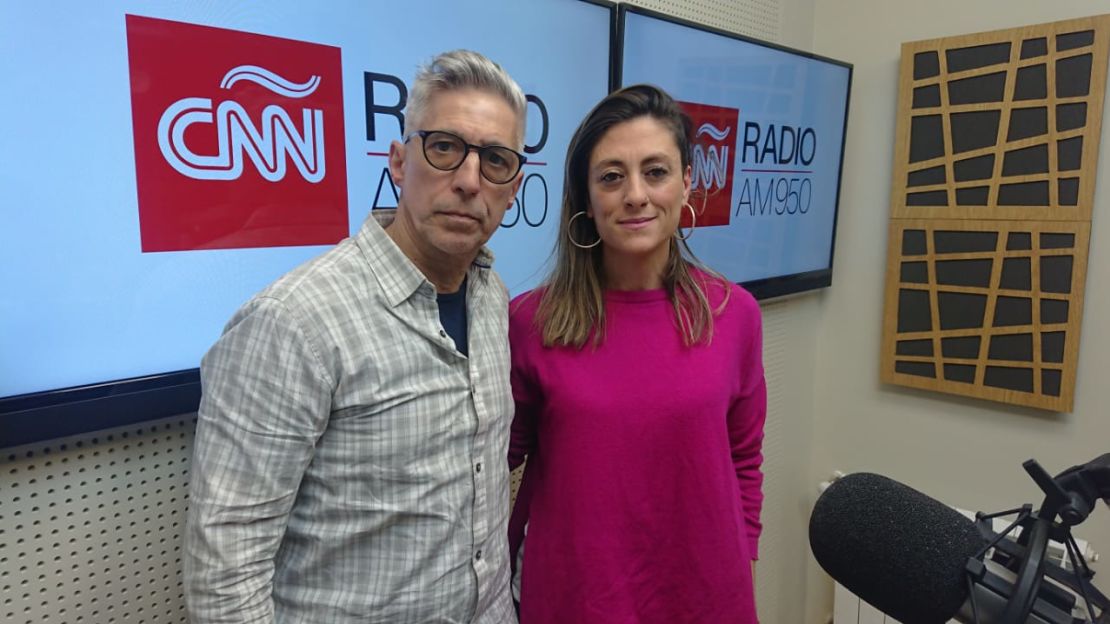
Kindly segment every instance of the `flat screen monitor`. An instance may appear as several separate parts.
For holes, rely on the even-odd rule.
[[[198,362],[236,309],[273,280],[356,231],[370,212],[395,209],[398,195],[386,168],[390,143],[400,137],[408,87],[417,67],[442,50],[472,48],[503,64],[528,96],[525,181],[491,244],[501,276],[514,294],[538,284],[556,231],[566,145],[583,115],[609,91],[613,4],[579,0],[415,0],[404,3],[278,0],[257,4],[121,0],[45,3],[28,1],[0,2],[0,69],[5,87],[0,116],[7,120],[0,152],[0,192],[4,206],[0,245],[0,445],[8,446],[194,411],[199,399]]]
[[[830,282],[852,67],[846,63],[701,26],[647,10],[621,5],[618,26],[620,60],[616,64],[621,86],[647,82],[661,87],[682,103],[694,123],[691,206],[695,216],[683,216],[683,226],[695,225],[687,242],[700,260],[760,298],[774,297],[829,286]]]

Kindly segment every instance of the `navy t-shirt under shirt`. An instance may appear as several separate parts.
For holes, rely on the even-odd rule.
[[[468,355],[466,292],[466,281],[465,277],[458,291],[451,293],[437,293],[437,300],[441,325],[454,342],[458,351],[464,355]]]

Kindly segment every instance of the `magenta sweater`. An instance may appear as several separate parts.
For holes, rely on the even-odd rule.
[[[528,455],[528,464],[510,525],[511,552],[516,553],[525,520],[529,521],[522,574],[521,624],[715,623],[756,624],[750,561],[756,559],[762,500],[761,450],[766,409],[766,391],[762,363],[760,310],[751,295],[734,285],[728,305],[715,320],[712,344],[685,348],[675,324],[673,309],[664,291],[606,292],[607,333],[599,349],[544,348],[533,320],[540,296],[522,295],[511,305],[512,386],[517,408],[508,462],[515,467]],[[723,288],[709,286],[710,301],[715,307],[722,300]]]

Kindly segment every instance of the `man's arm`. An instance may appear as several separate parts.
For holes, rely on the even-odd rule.
[[[272,622],[274,618],[272,594],[274,562],[302,477],[328,420],[333,385],[303,329],[282,302],[260,297],[239,311],[201,363],[202,393],[190,477],[189,503],[184,550],[184,588],[191,623],[198,624]]]

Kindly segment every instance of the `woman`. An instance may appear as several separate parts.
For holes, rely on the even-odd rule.
[[[766,408],[759,308],[749,293],[694,263],[678,226],[682,214],[690,211],[690,121],[673,99],[657,87],[637,85],[610,94],[591,111],[575,133],[568,152],[556,266],[544,287],[515,299],[511,308],[512,383],[517,408],[509,457],[510,467],[529,459],[510,525],[513,553],[519,547],[525,521],[529,524],[521,579],[520,624],[652,622],[756,623],[750,562],[756,558],[762,500],[761,449]]]

